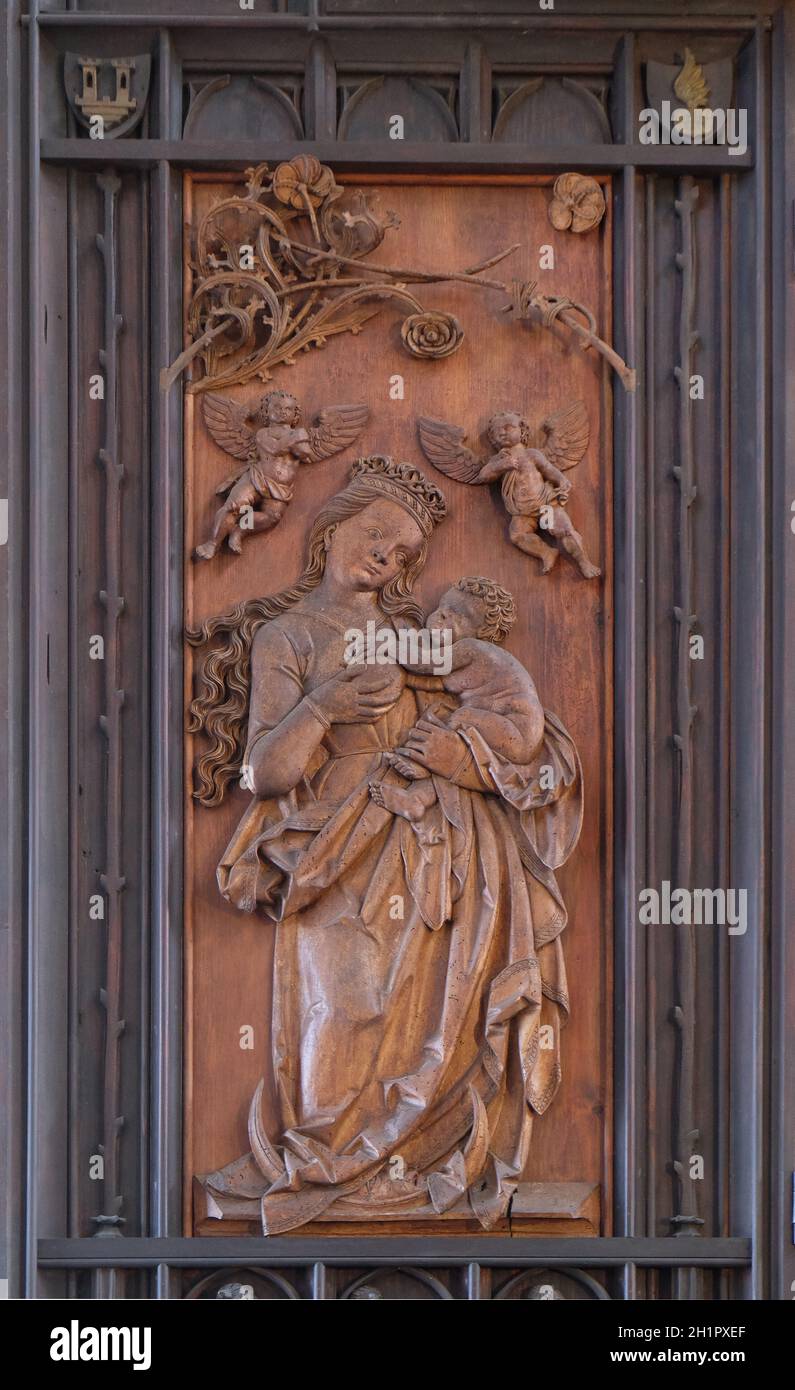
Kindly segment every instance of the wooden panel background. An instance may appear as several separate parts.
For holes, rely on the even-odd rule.
[[[511,589],[521,616],[507,644],[532,673],[545,706],[558,714],[577,742],[585,769],[585,827],[577,851],[559,875],[570,918],[564,941],[573,1014],[562,1041],[563,1082],[555,1102],[535,1127],[526,1181],[589,1181],[601,1185],[602,1231],[609,1233],[611,1025],[610,941],[612,708],[612,581],[610,383],[599,358],[566,349],[551,333],[516,323],[503,311],[506,295],[449,284],[419,288],[423,304],[456,313],[467,334],[459,353],[438,363],[410,359],[400,343],[401,313],[388,307],[357,336],[343,335],[276,372],[273,384],[297,393],[307,421],[325,404],[367,400],[372,415],[356,453],[381,452],[419,464],[444,487],[450,514],[434,537],[418,593],[426,612],[446,586],[463,574],[484,573]],[[192,1233],[191,1176],[214,1169],[247,1151],[246,1114],[252,1092],[269,1066],[269,1017],[273,927],[221,901],[214,869],[249,796],[235,789],[220,808],[204,809],[190,798],[193,739],[186,739],[186,996],[185,1231]],[[381,206],[394,209],[402,220],[372,259],[430,269],[462,269],[515,242],[521,246],[494,274],[498,279],[538,280],[542,289],[581,301],[594,310],[601,335],[611,337],[610,206],[599,231],[580,236],[553,230],[547,218],[551,178],[386,176],[355,179],[380,187]],[[573,473],[572,517],[605,577],[588,583],[563,556],[550,576],[540,577],[537,563],[510,545],[499,489],[475,489],[441,478],[423,458],[416,437],[416,416],[427,414],[461,423],[475,446],[488,416],[498,409],[517,408],[536,426],[546,413],[579,396],[588,404],[592,439],[585,459]],[[186,396],[186,622],[191,625],[248,597],[274,592],[293,582],[301,569],[304,544],[314,513],[346,481],[355,451],[300,472],[294,501],[276,531],[247,539],[241,560],[224,550],[213,562],[197,564],[190,557],[215,511],[214,489],[230,466],[201,421],[200,397]],[[186,228],[230,189],[224,175],[187,175]],[[258,383],[232,389],[235,399],[253,402],[264,389]],[[255,1028],[255,1049],[241,1051],[238,1032],[245,1023]],[[541,245],[555,247],[555,270],[538,270]],[[396,372],[405,378],[405,398],[391,400],[388,380]],[[192,680],[192,652],[186,657],[186,701]],[[222,1234],[223,1224],[211,1222],[203,1230]]]

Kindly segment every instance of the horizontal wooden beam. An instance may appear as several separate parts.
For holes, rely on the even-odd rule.
[[[339,172],[380,172],[386,169],[409,172],[438,173],[504,174],[569,170],[607,172],[632,167],[651,172],[702,175],[742,171],[754,167],[753,150],[738,154],[723,146],[626,145],[540,146],[493,143],[485,144],[440,142],[436,144],[381,141],[281,143],[226,141],[98,140],[74,139],[46,139],[41,142],[42,161],[93,170],[106,166],[144,168],[164,162],[187,168],[245,169],[266,159],[272,163],[288,160],[305,148]]]
[[[409,1262],[428,1267],[460,1266],[473,1262],[492,1267],[540,1266],[549,1267],[615,1267],[630,1262],[643,1267],[744,1267],[751,1263],[751,1243],[746,1238],[672,1237],[648,1238],[568,1237],[556,1239],[533,1237],[434,1237],[431,1243],[425,1237],[220,1237],[164,1238],[123,1237],[115,1239],[71,1238],[40,1240],[39,1268],[155,1267],[159,1264],[193,1268],[225,1268],[256,1263],[271,1266],[298,1266],[319,1261],[338,1267],[397,1266]]]
[[[107,14],[83,11],[40,12],[36,17],[39,28],[91,29],[124,28],[217,29],[235,30],[246,29],[298,30],[308,32],[365,30],[462,31],[481,30],[494,31],[591,32],[620,31],[744,34],[754,31],[760,23],[766,28],[772,27],[770,17],[711,15],[588,15],[560,14],[553,11],[527,15],[437,14],[422,12],[418,3],[418,13],[406,15],[299,15],[264,13],[162,13],[158,14],[120,13]],[[29,25],[29,16],[20,18],[23,25]]]

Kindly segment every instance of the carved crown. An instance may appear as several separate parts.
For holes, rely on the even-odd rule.
[[[351,472],[352,480],[364,485],[375,493],[388,497],[400,504],[414,516],[426,536],[445,517],[447,510],[445,497],[441,490],[427,479],[423,473],[411,464],[396,461],[386,456],[374,455],[354,461]]]

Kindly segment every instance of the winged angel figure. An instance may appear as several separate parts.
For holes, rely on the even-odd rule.
[[[255,411],[220,394],[208,394],[204,400],[204,420],[216,444],[243,464],[223,480],[215,492],[227,498],[215,515],[210,537],[196,548],[195,555],[201,559],[212,559],[226,538],[230,549],[240,554],[245,533],[270,530],[278,524],[293,496],[295,476],[301,463],[322,461],[354,444],[368,419],[368,406],[359,404],[322,408],[312,429],[302,427],[300,406],[296,398],[285,391],[273,391],[263,396]]]
[[[597,578],[602,572],[587,556],[582,539],[565,510],[572,485],[564,474],[582,460],[589,442],[589,422],[584,402],[576,401],[543,420],[538,447],[531,447],[531,426],[516,412],[504,412],[493,415],[487,425],[487,437],[494,451],[489,459],[480,459],[463,444],[467,436],[459,427],[423,416],[417,421],[422,449],[431,463],[448,477],[467,484],[486,484],[502,478],[502,497],[510,518],[510,539],[516,547],[541,561],[541,573],[548,573],[563,550],[578,567],[584,578]]]

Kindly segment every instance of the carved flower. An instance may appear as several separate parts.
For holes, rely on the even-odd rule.
[[[596,180],[587,176],[572,172],[560,175],[553,185],[553,197],[548,209],[549,221],[558,231],[570,228],[572,232],[579,233],[589,231],[601,222],[605,211],[605,200],[600,186]]]
[[[394,212],[381,213],[377,204],[377,195],[367,194],[361,190],[350,191],[339,187],[321,212],[321,222],[328,244],[342,256],[355,258],[366,256],[383,242],[386,230],[400,225],[400,220]]]
[[[299,155],[290,161],[279,165],[274,172],[272,187],[274,195],[283,203],[297,209],[305,209],[308,201],[317,208],[335,186],[333,172],[329,167],[323,166],[314,155]]]
[[[404,345],[412,355],[422,358],[442,358],[453,354],[460,346],[464,336],[463,330],[457,319],[451,315],[436,311],[429,311],[407,317],[402,326],[401,334]]]

